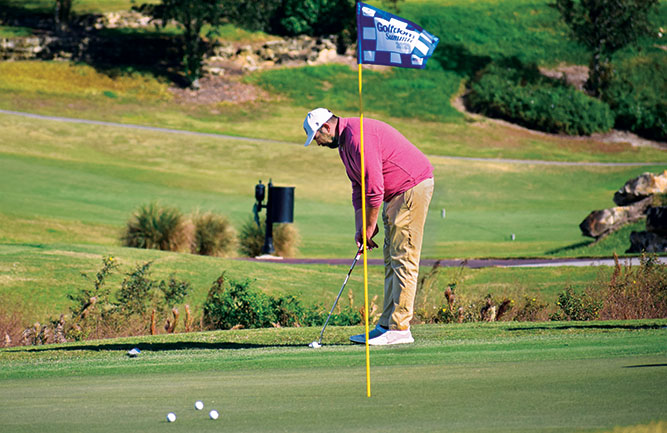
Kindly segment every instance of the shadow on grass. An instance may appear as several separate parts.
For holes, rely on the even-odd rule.
[[[26,7],[22,0],[0,0],[0,22],[7,26],[14,26],[27,27],[40,30],[49,30],[53,29],[53,10],[48,8],[40,7]]]
[[[41,51],[39,57],[48,60],[66,53],[74,60],[88,64],[100,72],[113,77],[117,75],[130,72],[149,73],[155,76],[164,78],[182,87],[188,84],[184,79],[181,72],[181,60],[184,54],[180,34],[159,31],[152,28],[142,29],[105,29],[97,30],[91,26],[98,16],[94,14],[75,15],[70,22],[67,30],[59,34],[55,32],[53,9],[41,6],[25,5],[19,0],[0,0],[0,22],[8,26],[26,27],[35,30],[44,35],[61,37],[52,40],[47,44],[47,48]]]
[[[479,71],[485,67],[493,60],[490,56],[473,54],[462,44],[439,44],[432,57],[435,60],[441,65],[443,69],[456,72],[457,74],[471,78]]]
[[[567,246],[551,250],[545,252],[545,254],[550,255],[555,255],[561,253],[570,252],[578,249],[587,247],[594,243],[596,241],[584,241],[577,243]]]
[[[667,367],[667,364],[645,364],[643,365],[639,365],[625,366],[622,368],[644,368],[663,367]]]
[[[100,72],[112,76],[119,73],[132,72],[149,73],[157,77],[162,77],[182,87],[187,85],[180,71],[181,67],[180,62],[183,56],[182,44],[179,36],[167,33],[122,29],[106,29],[93,33],[95,42],[87,44],[85,50],[78,56],[86,63],[90,65]]]
[[[256,344],[244,343],[222,342],[159,342],[155,343],[145,342],[139,343],[118,343],[86,344],[73,346],[69,345],[51,345],[47,347],[42,346],[38,346],[25,349],[25,352],[73,351],[94,351],[98,352],[107,351],[128,351],[134,348],[137,348],[142,351],[156,352],[167,351],[198,350],[230,350],[247,349],[270,348],[280,348],[306,346],[302,344]]]
[[[566,324],[550,326],[540,325],[521,327],[511,327],[506,330],[511,331],[526,331],[549,330],[556,330],[558,331],[576,329],[605,329],[609,330],[614,329],[637,330],[660,329],[666,326],[662,324],[607,324],[585,323],[576,323],[571,324]]]

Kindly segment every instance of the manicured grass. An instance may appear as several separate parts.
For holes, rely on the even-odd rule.
[[[435,67],[424,70],[416,70],[395,68],[382,71],[367,70],[363,75],[364,83],[364,106],[369,110],[393,117],[414,118],[417,112],[422,120],[432,120],[444,122],[460,121],[464,116],[447,102],[458,91],[462,77],[453,72],[439,70]],[[292,103],[305,107],[316,106],[335,107],[335,111],[355,112],[359,110],[358,91],[358,72],[346,65],[323,65],[325,66],[269,70],[254,75],[248,81],[289,97]]]
[[[349,184],[335,151],[276,143],[258,143],[90,125],[77,125],[0,115],[6,141],[0,144],[0,160],[3,198],[0,211],[10,226],[25,227],[27,221],[34,219],[45,224],[32,227],[27,232],[2,229],[0,239],[5,242],[51,242],[64,240],[61,232],[72,233],[80,222],[95,236],[74,236],[73,242],[106,243],[116,237],[132,211],[141,205],[156,200],[179,207],[185,214],[198,209],[214,211],[228,215],[237,228],[251,216],[254,186],[258,179],[273,179],[275,185],[295,185],[295,222],[302,236],[301,255],[309,257],[349,257],[350,235],[343,227],[352,227]],[[432,157],[436,178],[436,189],[428,218],[424,254],[426,258],[542,255],[584,241],[577,226],[590,211],[611,206],[613,193],[629,179],[645,171],[659,172],[664,167],[582,167],[530,165],[461,160]],[[443,207],[446,211],[446,219],[440,218]],[[57,221],[60,227],[47,225]]]
[[[366,398],[363,348],[345,343],[348,335],[362,328],[330,328],[323,349],[315,350],[305,347],[320,331],[312,328],[203,333],[0,350],[0,422],[11,431],[115,431],[122,430],[162,431],[166,428],[181,431],[330,431],[332,426],[342,431],[574,432],[614,428],[665,419],[665,364],[667,348],[663,321],[578,323],[418,326],[413,329],[417,343],[404,347],[371,348],[371,398]],[[222,418],[215,422],[193,409],[194,400],[203,400],[206,409],[218,409]],[[137,359],[128,359],[124,353],[134,346],[143,350]],[[171,411],[177,414],[177,422],[168,426],[164,416]]]
[[[4,76],[13,77],[4,87],[0,84],[0,109],[32,112],[41,114],[153,126],[302,143],[303,135],[302,125],[304,113],[315,106],[326,105],[341,116],[358,116],[356,82],[352,69],[328,66],[292,69],[288,78],[307,83],[313,73],[337,88],[337,92],[322,92],[320,86],[305,90],[301,98],[295,94],[281,71],[261,73],[251,80],[264,83],[270,89],[282,92],[281,100],[274,98],[238,105],[192,106],[174,101],[164,80],[137,73],[127,74],[116,71],[119,75],[113,78],[84,65],[42,62],[8,62],[0,65]],[[514,128],[488,121],[464,117],[452,109],[445,97],[430,87],[434,78],[441,76],[454,87],[453,75],[441,71],[421,71],[430,78],[421,83],[413,75],[415,71],[389,72],[389,79],[383,80],[384,74],[368,71],[372,81],[365,86],[368,99],[364,116],[382,119],[393,125],[429,155],[438,155],[520,159],[543,159],[560,161],[613,162],[665,162],[664,151],[645,147],[634,147],[627,143],[603,143],[596,140],[551,136]],[[383,103],[380,98],[397,90],[422,92],[423,99],[438,98],[422,116],[415,110],[415,117],[401,117],[411,105],[398,101]],[[284,98],[293,94],[294,100],[286,103]],[[447,122],[427,120],[438,118]]]

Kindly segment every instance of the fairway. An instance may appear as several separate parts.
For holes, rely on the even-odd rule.
[[[363,347],[346,344],[346,337],[359,329],[331,328],[325,336],[323,349],[316,350],[305,347],[318,331],[314,328],[217,332],[4,350],[0,352],[0,423],[7,432],[49,431],[56,432],[168,431],[300,432],[353,431],[402,432],[410,431],[495,432],[566,432],[610,430],[616,426],[644,424],[667,418],[667,321],[526,324],[510,323],[479,325],[417,326],[413,329],[417,343],[408,347],[371,348],[372,398],[366,398]],[[137,359],[129,359],[125,353],[135,345],[143,350]],[[216,421],[208,420],[208,410],[217,409],[222,416]],[[198,413],[193,406],[196,400],[203,400],[206,409]],[[176,413],[176,423],[168,424],[165,417],[168,412]]]

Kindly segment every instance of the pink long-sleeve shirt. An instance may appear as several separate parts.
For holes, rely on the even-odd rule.
[[[433,177],[433,168],[426,156],[400,133],[396,129],[385,123],[374,119],[364,119],[364,132],[365,180],[367,203],[370,207],[379,208],[381,204],[410,189],[425,180]],[[360,118],[338,118],[339,153],[348,175],[352,183],[352,200],[355,211],[361,208],[360,126]]]

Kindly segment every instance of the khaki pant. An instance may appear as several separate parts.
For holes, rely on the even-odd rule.
[[[407,330],[412,318],[418,278],[424,226],[429,205],[433,194],[434,182],[432,178],[426,180],[409,190],[385,203],[383,209],[383,218],[385,234],[385,238],[383,247],[385,268],[384,302],[383,311],[378,323],[382,327],[394,330]]]

